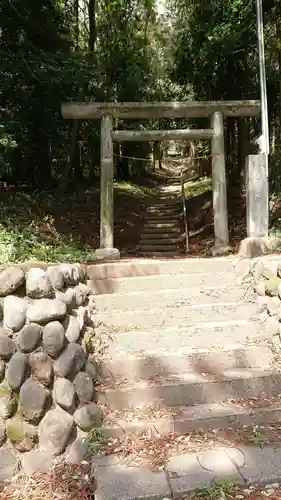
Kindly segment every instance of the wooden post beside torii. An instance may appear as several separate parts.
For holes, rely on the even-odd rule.
[[[101,185],[100,200],[100,249],[96,254],[104,259],[121,258],[118,250],[114,248],[114,208],[113,185],[114,170],[113,155],[113,142],[134,141],[157,141],[191,139],[211,139],[212,160],[213,209],[214,213],[215,253],[222,253],[228,248],[229,242],[226,184],[224,138],[224,117],[245,117],[260,116],[260,102],[252,100],[246,101],[201,101],[140,103],[136,102],[129,103],[100,103],[96,102],[84,103],[66,103],[62,105],[62,114],[65,119],[86,120],[101,119],[101,168],[100,181]],[[210,117],[211,121],[211,129],[155,130],[113,130],[113,122],[114,118],[123,119],[195,118]],[[254,211],[254,206],[250,208],[250,212]]]

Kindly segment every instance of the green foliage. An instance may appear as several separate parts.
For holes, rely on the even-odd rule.
[[[219,498],[230,498],[233,493],[234,488],[235,490],[235,482],[230,478],[225,478],[227,479],[220,480],[216,482],[213,486],[209,488],[205,488],[196,492],[196,497],[198,498],[212,500],[216,500]]]
[[[0,140],[0,181],[17,186],[22,193],[25,184],[42,190],[46,186],[52,190],[59,184],[66,191],[85,182],[98,185],[99,168],[99,123],[70,123],[61,118],[61,103],[75,100],[90,101],[118,100],[123,101],[144,101],[192,99],[259,99],[259,87],[255,3],[247,0],[166,0],[167,14],[158,14],[156,0],[3,0],[0,4],[0,58],[1,76],[0,85],[1,107]],[[267,78],[272,155],[270,166],[272,192],[280,191],[281,121],[281,27],[280,16],[281,0],[267,0],[264,4],[264,13]],[[3,225],[0,237],[5,249],[3,259],[18,260],[19,254],[37,256],[60,259],[66,253],[69,259],[75,254],[72,242],[63,248],[46,242],[41,246],[25,226],[15,216],[12,224],[1,219]],[[254,118],[249,125],[250,144],[242,145],[247,132],[242,120],[228,120],[227,129],[231,132],[226,136],[229,179],[230,186],[239,179],[247,149],[254,150],[254,140],[260,133],[260,121]],[[177,128],[196,125],[194,120],[154,120],[135,123],[121,120],[116,125],[121,128]],[[118,178],[128,180],[145,169],[145,162],[132,161],[132,170],[126,160],[117,167]],[[151,145],[128,144],[122,146],[117,155],[147,158]]]
[[[249,439],[252,444],[262,447],[267,444],[269,444],[269,441],[266,435],[266,434],[262,428],[258,426],[254,426],[253,429],[252,434]]]
[[[2,196],[0,203],[0,264],[3,265],[14,263],[27,261],[54,262],[72,262],[94,260],[95,256],[94,251],[84,247],[75,241],[71,234],[67,236],[67,240],[56,232],[55,222],[50,212],[50,208],[55,201],[52,197],[46,193],[34,193],[32,196],[24,192],[16,192],[15,194],[10,192],[7,196]],[[40,227],[48,229],[47,238],[45,234],[40,232]]]
[[[86,439],[88,446],[91,452],[93,453],[97,452],[100,448],[106,441],[106,439],[101,428],[93,428],[92,430],[87,433]]]

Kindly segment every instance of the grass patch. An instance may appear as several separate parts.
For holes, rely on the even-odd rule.
[[[197,491],[196,496],[198,498],[212,500],[224,499],[229,497],[233,492],[236,486],[234,481],[229,478],[227,478],[217,482],[212,486],[210,488],[206,488]]]
[[[259,426],[254,426],[253,428],[252,435],[249,436],[249,442],[255,445],[262,447],[269,443],[268,437],[267,436],[264,430],[258,427]]]
[[[89,431],[86,437],[86,441],[89,448],[92,453],[99,451],[102,446],[106,441],[106,439],[102,431],[102,429],[98,428],[94,428],[90,431]]]

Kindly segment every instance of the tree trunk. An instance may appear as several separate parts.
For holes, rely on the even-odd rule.
[[[32,144],[32,148],[28,160],[27,170],[28,178],[34,186],[35,185],[49,186],[52,184],[51,163],[49,144],[49,139],[44,126],[44,112],[37,110],[39,112],[33,114],[33,121],[30,125],[29,130],[29,144]]]
[[[89,41],[88,45],[90,54],[95,52],[96,39],[97,35],[96,24],[96,0],[89,0],[88,5],[89,25]]]

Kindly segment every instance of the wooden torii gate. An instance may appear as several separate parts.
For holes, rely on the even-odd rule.
[[[86,120],[101,119],[101,139],[100,210],[100,248],[97,252],[97,256],[104,259],[121,257],[118,250],[114,248],[114,208],[113,185],[114,170],[113,153],[113,142],[134,141],[192,140],[199,139],[211,139],[212,159],[212,176],[215,246],[216,251],[223,253],[229,244],[227,202],[225,164],[224,131],[224,117],[247,117],[260,116],[260,101],[248,100],[244,101],[204,101],[168,102],[130,102],[126,103],[112,102],[66,103],[62,104],[62,114],[65,119],[80,120]],[[268,194],[265,202],[262,198],[268,190],[267,174],[264,167],[263,155],[252,155],[247,161],[249,188],[247,210],[248,234],[252,236],[263,236],[268,234]],[[211,117],[210,129],[152,130],[113,130],[113,119],[142,119],[181,118],[196,118]],[[251,170],[257,173],[254,184],[250,182],[253,176]]]

